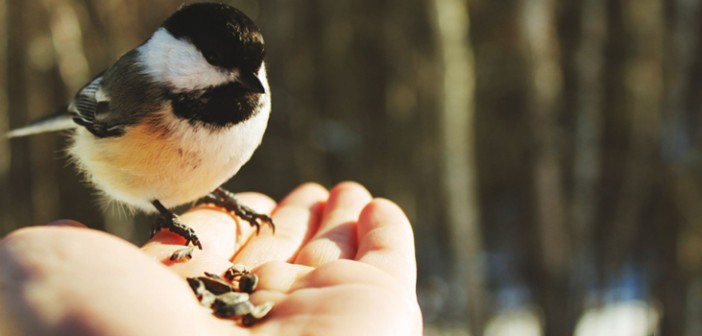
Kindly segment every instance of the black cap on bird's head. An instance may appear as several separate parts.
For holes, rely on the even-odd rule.
[[[254,22],[240,10],[224,4],[212,3],[198,3],[183,6],[166,20],[163,26],[170,34],[179,39],[187,40],[197,47],[209,64],[228,70],[239,70],[239,81],[254,91],[265,91],[256,75],[261,67],[265,53],[264,41],[262,35]]]

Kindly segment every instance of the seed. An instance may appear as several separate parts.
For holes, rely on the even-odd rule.
[[[249,274],[250,272],[245,265],[239,264],[234,264],[225,272],[224,277],[231,281],[232,281],[241,276],[245,274]]]
[[[188,283],[196,295],[197,298],[202,305],[206,307],[210,307],[213,303],[215,299],[215,295],[210,292],[206,287],[203,281],[197,278],[187,278]]]
[[[249,301],[243,301],[235,304],[220,306],[222,307],[217,307],[214,311],[215,315],[226,318],[231,317],[237,317],[245,315],[250,313],[254,309],[254,305]]]
[[[186,279],[193,292],[198,296],[200,296],[206,289],[204,283],[200,280],[196,278],[188,278]]]
[[[205,291],[202,295],[198,297],[202,306],[209,308],[211,308],[214,303],[216,299],[215,295],[209,291]]]
[[[249,313],[242,317],[241,322],[242,326],[251,326],[259,321],[265,317],[269,313],[273,306],[273,302],[266,302],[262,304],[257,306]]]
[[[247,293],[251,293],[255,291],[257,287],[258,281],[258,276],[252,273],[249,273],[244,275],[240,277],[238,288],[239,286],[239,291]]]
[[[169,260],[172,261],[179,262],[183,261],[187,259],[192,259],[192,254],[194,250],[194,246],[188,246],[188,247],[176,250],[170,255]]]
[[[252,326],[259,321],[258,320],[250,314],[246,314],[248,315],[243,316],[241,320],[241,324],[244,326],[248,327]]]
[[[251,311],[250,315],[257,319],[260,319],[264,317],[270,312],[273,307],[273,303],[271,302],[265,302],[262,304],[257,306]]]
[[[232,291],[235,289],[227,281],[220,277],[216,275],[206,272],[205,275],[207,276],[201,276],[197,278],[203,282],[207,290],[208,290],[214,294],[217,295]]]
[[[247,293],[233,292],[230,292],[219,295],[217,295],[213,303],[213,308],[217,308],[223,306],[231,305],[240,303],[249,300],[249,296]]]

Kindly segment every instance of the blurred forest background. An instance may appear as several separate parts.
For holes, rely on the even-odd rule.
[[[228,2],[247,12],[260,26],[267,42],[269,75],[273,96],[273,112],[263,144],[251,161],[228,185],[231,190],[256,190],[279,198],[303,181],[318,181],[328,186],[343,180],[357,180],[376,194],[396,200],[407,212],[415,227],[419,273],[418,291],[428,335],[698,335],[702,327],[702,166],[702,0],[467,0],[423,0],[329,1],[243,0]],[[182,1],[90,0],[0,0],[0,85],[0,133],[56,111],[89,79],[126,51],[143,42]],[[65,135],[44,135],[0,143],[0,235],[19,227],[68,217],[117,234],[136,243],[144,242],[153,219],[100,212],[91,190],[82,183],[64,157]]]

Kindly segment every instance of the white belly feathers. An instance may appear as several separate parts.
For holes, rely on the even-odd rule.
[[[265,108],[253,117],[228,129],[214,130],[207,127],[194,127],[186,120],[175,117],[168,109],[154,115],[153,122],[143,122],[127,129],[127,133],[119,137],[110,137],[96,140],[92,134],[83,128],[77,129],[69,152],[79,168],[96,187],[108,197],[122,203],[152,213],[154,209],[150,202],[156,199],[169,208],[194,201],[204,196],[231,178],[250,158],[260,143],[268,121],[270,102],[266,96]]]

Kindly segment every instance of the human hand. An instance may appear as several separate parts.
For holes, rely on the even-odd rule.
[[[171,264],[166,261],[173,251],[182,247],[183,239],[163,230],[140,250],[125,242],[102,232],[80,228],[75,224],[21,229],[0,241],[0,333],[5,334],[45,334],[68,333],[118,335],[190,334],[283,335],[420,335],[421,317],[415,294],[416,271],[413,238],[409,222],[397,206],[386,200],[373,200],[365,188],[353,183],[343,183],[329,192],[317,185],[306,184],[293,191],[279,204],[260,194],[247,193],[238,195],[241,201],[260,212],[271,213],[276,225],[276,235],[264,228],[258,236],[245,224],[239,227],[230,216],[221,212],[200,208],[183,215],[182,220],[195,229],[205,249],[195,251],[191,261]],[[222,274],[233,262],[251,267],[260,278],[259,289],[250,297],[253,303],[272,301],[276,305],[265,319],[252,327],[244,328],[229,320],[215,317],[209,309],[201,307],[182,277],[199,276],[205,271]]]

